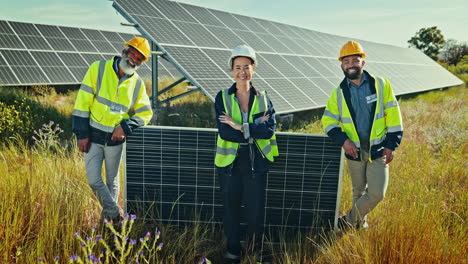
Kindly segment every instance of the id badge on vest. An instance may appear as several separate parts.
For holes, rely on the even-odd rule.
[[[375,94],[373,94],[369,96],[366,96],[367,104],[369,104],[377,101],[377,95]]]
[[[113,103],[110,107],[111,112],[116,113],[120,113],[121,111],[121,106],[117,104],[115,104]]]

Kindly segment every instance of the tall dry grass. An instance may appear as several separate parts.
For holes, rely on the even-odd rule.
[[[275,263],[467,263],[468,242],[466,238],[468,213],[467,176],[467,150],[468,102],[466,88],[458,87],[447,90],[428,93],[413,99],[401,102],[405,128],[404,139],[391,166],[390,182],[386,198],[369,216],[370,229],[366,231],[352,231],[340,237],[329,234],[318,237],[305,236],[285,239],[275,249]],[[62,263],[68,262],[68,257],[79,250],[79,245],[73,235],[76,231],[85,233],[94,225],[99,224],[99,206],[87,184],[82,156],[76,150],[50,151],[35,151],[18,139],[0,143],[0,263],[36,263],[40,255],[50,262],[59,255]],[[223,247],[221,233],[210,226],[197,225],[181,230],[176,230],[168,226],[160,226],[162,233],[161,240],[165,245],[160,253],[162,263],[196,263],[203,257],[207,256],[215,263],[220,263]],[[351,205],[351,183],[345,171],[340,209],[344,214]],[[321,132],[320,123],[314,122],[300,128],[302,132]],[[138,233],[150,231],[146,226],[140,225],[135,228]],[[252,263],[252,258],[246,257],[243,263]]]

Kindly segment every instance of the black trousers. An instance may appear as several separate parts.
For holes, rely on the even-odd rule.
[[[238,150],[238,154],[232,165],[225,168],[219,168],[219,173],[221,189],[223,193],[224,215],[223,220],[224,230],[227,240],[227,250],[233,254],[240,255],[241,247],[240,243],[241,237],[241,233],[240,222],[242,217],[247,223],[247,240],[256,244],[255,246],[260,245],[263,234],[263,230],[265,201],[266,177],[269,165],[269,161],[263,158],[255,145],[247,146],[242,144]],[[241,205],[244,205],[243,215],[241,217]]]

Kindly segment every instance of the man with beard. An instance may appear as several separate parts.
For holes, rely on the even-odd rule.
[[[72,118],[73,124],[73,131],[77,137],[79,150],[84,153],[87,178],[90,186],[102,206],[101,220],[105,219],[112,220],[117,223],[121,215],[118,204],[119,188],[119,167],[122,154],[123,144],[127,136],[131,134],[135,129],[148,123],[153,115],[149,99],[146,93],[145,84],[135,71],[140,66],[148,60],[151,51],[149,43],[145,38],[135,37],[124,44],[125,48],[121,57],[117,56],[109,60],[97,61],[92,63],[85,76],[80,87],[75,104]],[[106,183],[103,182],[101,172],[103,161],[105,162],[106,178]]]
[[[348,214],[338,219],[338,228],[344,231],[350,228],[367,228],[366,216],[384,198],[389,178],[389,163],[394,159],[394,152],[401,142],[403,131],[402,121],[398,102],[393,93],[390,83],[387,79],[374,76],[363,70],[366,54],[360,44],[353,41],[348,41],[341,50],[339,59],[345,77],[338,87],[334,89],[329,99],[322,118],[323,128],[332,140],[343,147],[347,159],[348,171],[351,178],[353,192],[352,207]]]

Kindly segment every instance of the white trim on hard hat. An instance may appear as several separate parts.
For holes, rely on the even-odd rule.
[[[256,65],[257,63],[256,56],[255,52],[253,48],[247,45],[243,44],[238,46],[233,49],[231,55],[228,60],[228,65],[231,69],[232,67],[233,59],[237,57],[246,57],[252,59],[254,64]]]

